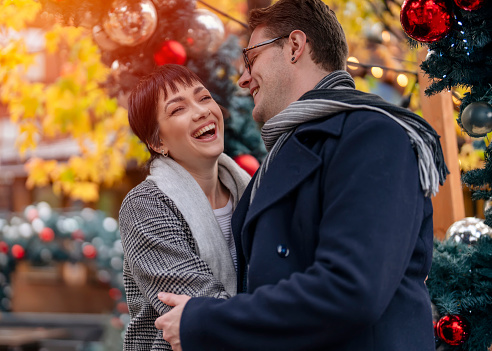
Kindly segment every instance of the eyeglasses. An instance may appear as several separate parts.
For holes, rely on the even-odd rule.
[[[247,52],[253,49],[266,45],[270,44],[276,41],[282,39],[290,37],[288,36],[290,35],[285,35],[279,37],[268,40],[252,46],[250,47],[245,48],[242,50],[245,67],[249,73],[250,75],[251,73],[251,64],[248,59]]]

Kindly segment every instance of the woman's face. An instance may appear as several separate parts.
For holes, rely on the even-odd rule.
[[[182,166],[189,171],[208,165],[211,161],[215,162],[224,149],[224,124],[222,112],[208,90],[201,83],[197,82],[189,87],[178,85],[178,93],[173,93],[169,88],[167,99],[163,99],[165,95],[161,92],[158,104],[157,119],[159,127],[159,136],[162,142],[159,151],[168,152],[171,157]]]

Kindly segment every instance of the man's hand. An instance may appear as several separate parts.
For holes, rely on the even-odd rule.
[[[170,293],[164,293],[162,292],[158,294],[158,298],[167,305],[175,307],[155,320],[155,325],[157,329],[163,330],[163,338],[170,343],[174,351],[182,351],[179,331],[180,333],[180,321],[183,310],[186,304],[191,297],[186,295],[178,295]]]

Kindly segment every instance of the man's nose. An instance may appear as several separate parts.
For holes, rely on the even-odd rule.
[[[238,81],[238,85],[242,88],[247,88],[249,85],[251,81],[251,76],[247,69],[246,68]]]

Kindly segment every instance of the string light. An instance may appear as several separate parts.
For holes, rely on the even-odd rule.
[[[352,70],[354,70],[358,69],[358,66],[356,65],[351,65],[348,63],[352,62],[355,63],[359,63],[359,60],[355,57],[352,56],[347,59],[348,64],[347,67]]]
[[[381,34],[382,38],[382,41],[385,42],[389,42],[391,38],[391,35],[389,31],[384,30],[384,32],[383,30]]]
[[[374,66],[374,67],[371,68],[371,74],[376,78],[380,78],[382,77],[384,72],[382,68]]]
[[[398,85],[402,87],[406,87],[408,84],[408,78],[405,74],[401,73],[397,76],[397,81]]]

